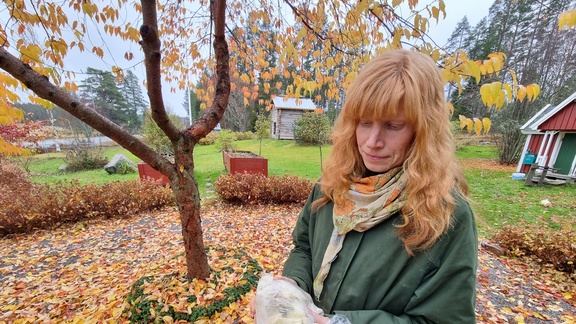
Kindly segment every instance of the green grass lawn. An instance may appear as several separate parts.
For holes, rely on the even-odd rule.
[[[534,187],[525,186],[523,180],[513,180],[509,172],[472,169],[465,172],[470,189],[470,198],[472,202],[472,207],[478,219],[478,224],[481,234],[487,234],[506,225],[520,224],[523,222],[559,228],[559,223],[563,221],[574,223],[576,219],[576,185],[570,185]],[[540,203],[543,199],[547,199],[552,202],[552,207],[545,207]]]
[[[576,186],[571,185],[536,187],[526,187],[523,181],[513,180],[509,171],[494,171],[489,166],[498,158],[495,146],[483,145],[461,146],[457,151],[457,155],[465,169],[465,174],[470,187],[470,197],[473,209],[477,217],[480,233],[486,235],[507,224],[517,224],[521,222],[544,224],[556,228],[561,220],[574,220],[576,216],[576,205],[574,201],[576,194]],[[262,141],[261,155],[268,159],[269,175],[295,175],[315,182],[321,175],[320,156],[320,148],[313,146],[304,147],[295,145],[294,141],[285,141],[266,139]],[[49,183],[65,180],[76,180],[82,183],[100,183],[138,179],[138,174],[116,175],[108,175],[103,169],[82,172],[68,173],[59,172],[58,167],[64,163],[64,153],[52,153],[33,156],[29,165],[32,180],[39,183]],[[214,145],[197,145],[194,150],[195,172],[202,198],[211,195],[210,187],[222,172],[226,172],[221,153]],[[103,147],[104,156],[110,158],[115,154],[122,153],[135,162],[140,160],[120,146]],[[258,140],[236,141],[237,149],[259,153],[260,144]],[[544,199],[549,199],[553,205],[547,209],[539,203]],[[322,154],[325,158],[331,150],[331,146],[322,146]],[[472,167],[465,162],[473,158],[477,163]],[[486,161],[486,168],[482,167],[482,161]]]

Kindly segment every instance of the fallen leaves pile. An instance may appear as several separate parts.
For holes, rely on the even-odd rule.
[[[193,310],[205,303],[221,299],[225,288],[245,283],[240,269],[247,259],[237,260],[219,248],[213,248],[209,256],[212,268],[225,269],[217,282],[197,280],[190,283],[183,279],[185,270],[178,212],[171,209],[123,219],[93,221],[65,225],[58,229],[0,238],[0,323],[47,323],[60,322],[83,323],[112,322],[116,323],[129,322],[130,308],[127,297],[133,285],[140,281],[142,290],[154,300],[161,302],[163,311],[172,307],[184,312]],[[477,317],[479,323],[536,323],[540,322],[563,323],[576,323],[576,285],[564,275],[529,263],[495,256],[481,249],[478,278]],[[279,275],[283,263],[291,247],[291,232],[302,205],[266,206],[238,206],[215,203],[202,209],[205,244],[212,247],[240,248],[260,263],[264,271]],[[208,317],[201,318],[197,323],[253,323],[248,314],[248,305],[254,293],[250,292]],[[166,323],[178,322],[169,316],[162,316],[160,321]]]

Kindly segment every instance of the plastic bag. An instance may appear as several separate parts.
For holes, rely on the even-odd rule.
[[[272,274],[264,273],[259,281],[256,292],[256,307],[255,324],[313,324],[314,320],[311,311],[321,315],[324,314],[322,310],[314,305],[311,296],[297,286],[286,280],[274,280]]]

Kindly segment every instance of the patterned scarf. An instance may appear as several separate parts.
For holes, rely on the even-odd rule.
[[[401,166],[384,173],[364,178],[355,178],[347,192],[334,196],[333,220],[334,228],[319,271],[313,283],[314,296],[318,301],[323,288],[323,282],[329,273],[331,264],[336,258],[342,247],[346,234],[352,230],[363,232],[382,222],[403,208],[406,203],[406,198],[401,194],[406,185],[406,176]]]

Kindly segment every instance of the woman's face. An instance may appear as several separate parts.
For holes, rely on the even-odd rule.
[[[398,109],[396,116],[388,120],[381,120],[361,119],[356,128],[356,136],[358,148],[363,160],[365,167],[369,170],[376,173],[383,173],[397,166],[401,166],[406,159],[413,141],[414,133],[414,129],[412,125],[408,123],[404,115],[403,109]]]

